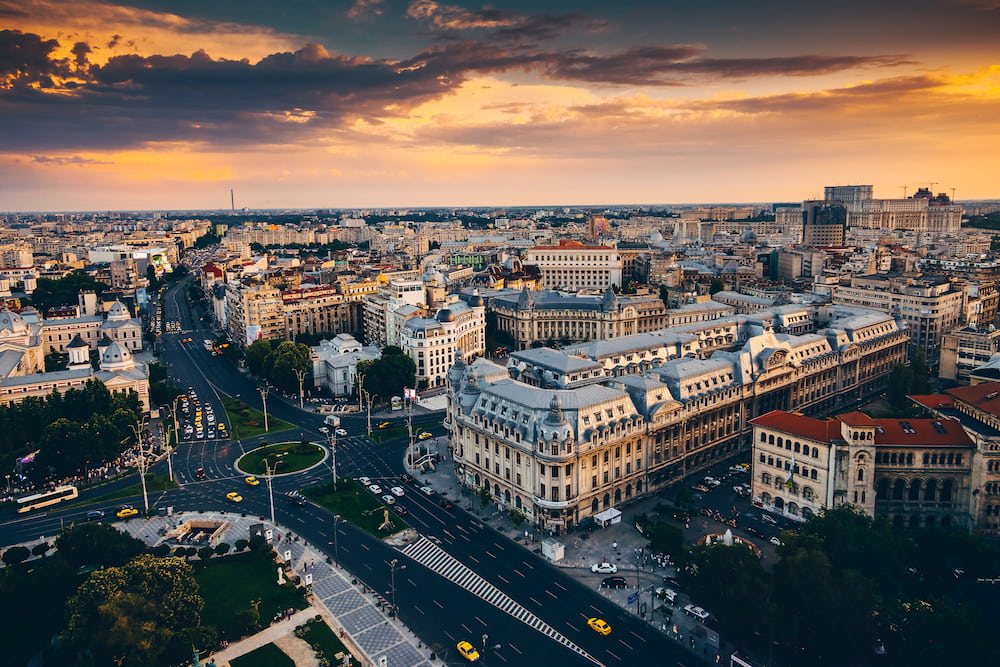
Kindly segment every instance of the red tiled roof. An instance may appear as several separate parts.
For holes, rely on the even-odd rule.
[[[948,389],[944,392],[957,400],[974,406],[982,410],[995,415],[1000,415],[1000,382],[991,382],[968,386]]]
[[[850,426],[858,427],[867,426],[874,426],[875,422],[871,417],[861,412],[856,411],[837,416],[839,417],[836,418]]]
[[[953,446],[964,447],[973,445],[971,440],[958,421],[946,419],[876,419],[877,426],[875,439],[876,445],[907,446]]]
[[[776,410],[754,418],[750,423],[821,442],[830,442],[841,437],[841,423],[835,419],[820,420],[797,413]]]
[[[919,405],[929,409],[954,408],[954,401],[952,397],[946,394],[931,394],[929,395],[909,395],[908,398]]]

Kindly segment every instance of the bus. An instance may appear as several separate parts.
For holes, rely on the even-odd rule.
[[[58,486],[54,490],[30,495],[16,499],[18,513],[22,513],[77,498],[79,494],[76,486],[67,485],[65,486]]]

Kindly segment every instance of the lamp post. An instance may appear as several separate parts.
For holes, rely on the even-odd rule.
[[[147,451],[143,448],[143,436],[146,426],[146,421],[144,417],[142,420],[130,425],[135,436],[139,455],[137,465],[140,475],[143,494],[145,512],[148,514],[149,508],[148,495],[146,481],[146,472],[148,465],[146,458]]]
[[[270,466],[268,461],[265,457],[264,461],[266,477],[267,477],[270,512],[270,519],[273,526],[275,522],[275,515],[273,497],[273,476],[277,467],[281,462],[280,460],[276,461],[273,467]]]
[[[299,392],[299,406],[302,410],[304,406],[303,395],[303,383],[306,375],[306,371],[301,369],[293,369],[298,382]]]
[[[359,396],[359,400],[362,409],[365,409],[365,403],[367,397],[367,433],[370,435],[372,431],[371,416],[371,396],[369,392],[364,389],[364,385],[365,373],[356,375],[356,379]]]
[[[331,464],[333,491],[337,492],[337,473],[336,452],[337,446],[335,429],[331,429],[327,427],[320,427],[320,431],[326,436],[331,454]]]
[[[397,569],[406,569],[406,565],[400,565],[397,559],[394,559],[389,562],[391,578],[391,596],[393,616],[398,618],[398,608],[396,604],[395,591],[396,591],[395,584],[395,573]]]
[[[266,402],[268,391],[267,387],[259,387],[258,390],[261,396],[263,409],[265,432],[269,431],[267,410],[266,406]]]

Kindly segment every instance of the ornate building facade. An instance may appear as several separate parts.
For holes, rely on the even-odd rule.
[[[821,414],[881,390],[893,366],[906,360],[908,337],[890,316],[862,309],[841,308],[814,315],[815,332],[798,335],[775,332],[775,313],[733,319],[731,338],[715,323],[702,323],[703,328],[720,328],[720,334],[709,337],[713,346],[702,349],[700,335],[668,330],[581,345],[563,351],[540,349],[512,356],[507,368],[480,358],[468,365],[460,357],[448,373],[449,403],[446,425],[450,431],[457,477],[467,488],[487,489],[501,507],[521,510],[533,524],[559,531],[611,507],[642,497],[722,460],[750,450],[751,419],[776,409]]]

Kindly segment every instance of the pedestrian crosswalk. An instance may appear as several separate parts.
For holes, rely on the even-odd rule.
[[[402,552],[419,563],[472,593],[478,597],[536,630],[562,644],[597,665],[602,665],[599,661],[480,576],[425,537],[403,548]]]

